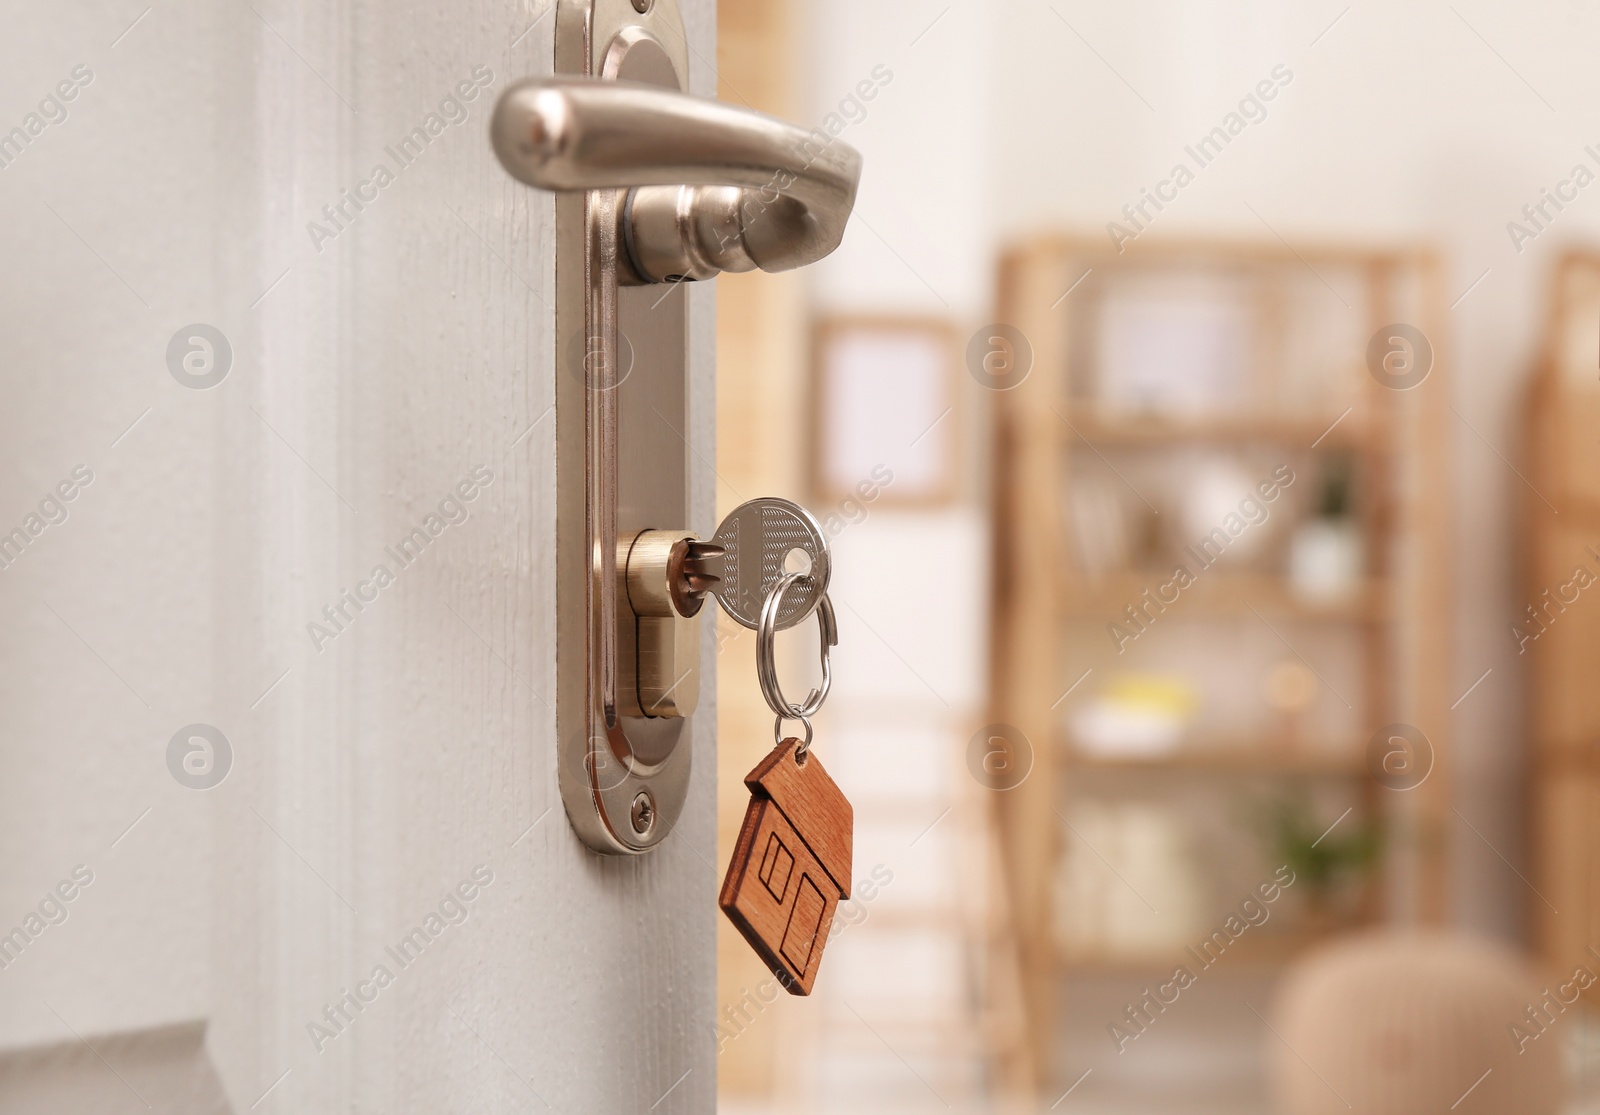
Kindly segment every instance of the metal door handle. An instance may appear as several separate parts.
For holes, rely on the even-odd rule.
[[[863,160],[857,150],[818,131],[811,132],[770,116],[646,84],[588,78],[528,79],[507,89],[496,106],[490,133],[499,162],[520,182],[551,191],[630,190],[621,212],[621,241],[636,282],[675,282],[755,269],[778,273],[823,259],[840,244],[855,198]]]
[[[571,826],[591,849],[610,854],[646,853],[669,835],[689,796],[693,718],[702,659],[695,592],[708,585],[710,552],[687,527],[694,509],[688,431],[696,387],[689,376],[692,306],[705,304],[676,284],[728,271],[787,270],[817,261],[840,245],[855,199],[862,163],[859,153],[825,133],[686,94],[691,56],[678,0],[553,0],[554,49],[549,76],[516,82],[501,95],[490,124],[490,141],[505,171],[524,184],[554,192],[554,383],[556,655],[555,723],[558,782]]]

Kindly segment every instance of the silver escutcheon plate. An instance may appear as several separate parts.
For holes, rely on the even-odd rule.
[[[618,222],[627,191],[594,190],[556,194],[557,644],[557,719],[559,781],[565,808],[574,829],[589,847],[607,854],[638,854],[653,848],[668,835],[682,810],[689,783],[688,719],[624,716],[617,705],[618,663],[634,655],[634,626],[618,576],[618,546],[646,529],[677,529],[688,522],[688,300],[683,286],[619,286],[626,269]],[[677,0],[655,0],[642,15],[629,0],[558,0],[555,31],[555,72],[643,82],[686,91],[688,74],[686,38]]]

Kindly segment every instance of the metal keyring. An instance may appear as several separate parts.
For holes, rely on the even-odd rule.
[[[799,750],[802,755],[810,745],[811,731],[809,720],[822,706],[831,687],[830,648],[838,644],[836,620],[829,598],[824,594],[817,608],[821,638],[820,660],[822,669],[821,687],[813,688],[803,704],[793,704],[783,694],[777,674],[775,658],[775,640],[778,618],[784,594],[808,574],[793,572],[784,575],[774,584],[764,600],[757,627],[756,654],[758,680],[767,703],[778,718],[774,736],[780,736],[783,720],[796,719],[806,724],[806,739]]]
[[[805,737],[796,751],[796,760],[803,763],[809,750],[813,736],[813,731],[810,719],[804,716],[792,717],[805,726]],[[774,728],[774,743],[781,745],[786,737],[783,728],[785,721],[792,718],[782,715],[776,717]]]

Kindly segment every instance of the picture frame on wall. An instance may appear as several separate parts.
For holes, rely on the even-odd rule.
[[[814,325],[811,388],[810,484],[815,495],[825,503],[863,495],[865,488],[876,502],[928,507],[947,504],[955,500],[960,448],[959,341],[952,323],[940,317],[824,317]]]

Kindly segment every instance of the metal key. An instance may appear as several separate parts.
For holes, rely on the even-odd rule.
[[[719,906],[789,993],[810,995],[839,901],[850,898],[853,855],[853,808],[815,755],[807,755],[799,739],[787,738],[744,779],[752,796],[719,895]]]
[[[853,847],[853,808],[811,750],[813,731],[811,720],[826,698],[831,677],[830,653],[838,638],[832,608],[825,594],[818,608],[823,683],[802,704],[791,701],[782,691],[774,662],[777,618],[789,593],[799,588],[804,575],[793,571],[779,578],[765,599],[756,636],[757,666],[763,694],[775,716],[775,750],[744,780],[752,795],[718,900],[721,908],[790,994],[807,995],[811,992],[838,902],[850,898]],[[803,724],[804,737],[785,736],[785,724]]]
[[[780,497],[763,497],[742,503],[725,518],[704,550],[702,562],[710,588],[730,617],[743,626],[755,631],[767,593],[785,573],[804,573],[785,596],[778,616],[777,629],[789,629],[809,616],[827,593],[832,568],[827,540],[818,521],[801,506]]]
[[[698,700],[698,625],[692,622],[709,594],[714,594],[730,616],[748,629],[759,630],[764,602],[776,586],[788,576],[769,626],[774,630],[791,628],[809,616],[826,598],[832,562],[821,526],[804,508],[782,498],[768,497],[745,502],[728,515],[710,541],[686,531],[646,530],[624,540],[616,557],[621,604],[627,611],[627,647],[616,706],[624,716],[651,718],[687,717]],[[823,615],[825,638],[834,639],[831,610]]]

